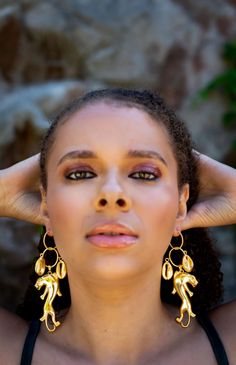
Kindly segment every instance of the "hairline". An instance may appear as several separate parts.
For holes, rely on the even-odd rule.
[[[55,129],[49,137],[50,145],[47,151],[47,156],[43,158],[45,163],[44,165],[46,176],[47,177],[47,169],[48,161],[53,149],[54,144],[56,139],[56,135],[59,128],[65,124],[76,114],[87,107],[93,106],[97,104],[102,104],[102,103],[115,106],[115,107],[124,106],[128,108],[135,108],[144,112],[152,118],[153,122],[158,123],[158,124],[166,134],[168,142],[177,166],[177,174],[178,188],[180,189],[185,184],[180,184],[179,171],[179,165],[178,160],[176,157],[175,144],[171,135],[168,129],[163,120],[163,118],[167,118],[166,114],[162,114],[158,115],[144,104],[142,104],[133,100],[127,100],[119,95],[110,94],[112,95],[103,95],[98,98],[83,100],[83,97],[72,101],[69,109],[62,112],[62,115],[58,114],[58,115],[53,122],[52,125],[55,124]],[[45,191],[47,188],[47,179],[45,185],[42,180],[41,182]]]

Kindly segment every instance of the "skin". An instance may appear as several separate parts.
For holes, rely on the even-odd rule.
[[[236,220],[236,170],[213,159],[208,156],[196,152],[199,156],[199,164],[200,190],[199,199],[187,214],[181,225],[181,230],[197,227],[210,227],[235,224]],[[39,164],[38,166],[39,155],[35,155],[8,168],[0,171],[0,216],[9,217],[30,222],[36,224],[43,225],[43,220],[40,211],[40,206],[41,202],[40,191]]]
[[[43,223],[42,217],[40,213],[40,208],[41,200],[39,176],[40,172],[39,165],[39,155],[35,155],[6,169],[0,171],[0,216],[15,218],[21,220],[28,221],[32,223],[39,224]]]
[[[44,363],[73,364],[77,363],[94,365],[147,364],[173,364],[185,362],[193,364],[215,364],[215,360],[205,334],[194,319],[189,328],[184,330],[175,323],[176,309],[163,305],[160,299],[160,274],[163,255],[173,235],[178,235],[179,226],[184,227],[188,189],[186,184],[179,192],[177,186],[177,168],[166,131],[145,113],[134,108],[117,107],[100,103],[86,108],[72,116],[57,132],[56,140],[48,161],[48,186],[47,191],[42,190],[41,217],[49,233],[54,236],[59,252],[67,264],[72,300],[72,306],[61,327],[54,334],[48,334],[43,328],[38,338],[34,354],[34,365]],[[139,236],[138,244],[126,249],[99,249],[89,244],[85,237],[86,233],[105,219],[111,219],[128,224]],[[27,327],[22,321],[5,312],[0,314],[3,324],[0,335],[5,351],[9,344],[2,330],[7,327],[7,332],[15,347],[15,353],[6,355],[5,363],[11,364],[10,360],[18,361]],[[236,338],[232,319],[236,313],[234,303],[213,312],[212,316],[223,339],[230,359],[234,364],[236,357],[233,348]],[[159,153],[166,162],[164,165],[160,159],[126,158],[125,153],[131,149],[153,150]],[[58,165],[59,161],[68,153],[82,148],[91,150],[98,155],[98,159],[67,159]],[[134,178],[134,173],[144,169],[157,173],[157,179],[152,182]],[[80,170],[85,168],[94,174],[92,179],[70,180],[67,176],[74,177],[73,172]],[[102,207],[100,199],[106,199],[107,204]],[[16,321],[19,328],[16,335],[14,328]],[[117,205],[117,199],[122,199],[123,205]]]
[[[186,217],[182,223],[181,228],[183,230],[195,227],[208,227],[219,226],[227,224],[236,224],[236,170],[231,167],[218,162],[202,154],[200,157],[199,171],[200,183],[200,190],[199,199],[197,202],[188,213]]]
[[[48,163],[48,189],[43,194],[42,212],[48,232],[54,236],[59,252],[67,263],[73,305],[67,317],[63,331],[73,331],[72,343],[83,343],[87,353],[99,363],[103,364],[116,358],[123,362],[128,360],[135,363],[146,349],[144,345],[153,343],[153,332],[160,337],[169,318],[160,301],[160,275],[162,258],[172,236],[177,233],[177,228],[186,214],[186,203],[188,196],[188,186],[184,186],[180,195],[177,186],[177,166],[165,131],[159,126],[145,113],[133,108],[118,107],[99,104],[84,109],[75,115],[58,130],[53,148]],[[139,236],[138,244],[124,250],[98,249],[88,243],[84,236],[96,225],[110,219],[128,224]],[[125,158],[126,153],[130,150],[151,150],[159,153],[165,161],[166,165],[159,159],[141,158]],[[97,154],[98,159],[80,159],[70,158],[58,165],[59,161],[70,152],[81,149],[90,150]],[[72,173],[84,169],[90,172],[94,179],[70,180],[65,176],[75,177]],[[133,178],[142,170],[151,171],[151,177],[156,177],[153,182]],[[153,330],[146,338],[140,337],[147,325]],[[135,314],[134,310],[136,302],[140,303],[140,308]],[[108,205],[100,206],[101,199],[106,199]],[[123,200],[122,208],[116,203],[119,198]],[[127,330],[127,316],[131,322]]]

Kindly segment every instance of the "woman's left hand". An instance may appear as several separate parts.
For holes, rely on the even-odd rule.
[[[200,153],[199,158],[199,168],[200,188],[200,192],[198,200],[192,207],[187,214],[187,215],[181,226],[182,231],[183,230],[196,227],[205,227],[227,225],[236,223],[236,170],[213,159]]]

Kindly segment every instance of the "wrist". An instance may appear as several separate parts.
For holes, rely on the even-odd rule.
[[[0,217],[11,217],[12,215],[11,208],[12,210],[14,198],[17,193],[17,189],[16,191],[17,186],[16,182],[13,177],[12,177],[10,172],[10,168],[7,168],[3,170],[0,170]]]
[[[5,180],[5,170],[0,170],[0,217],[2,216],[6,216],[6,206],[7,196]]]

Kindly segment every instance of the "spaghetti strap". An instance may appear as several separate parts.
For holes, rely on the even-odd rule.
[[[202,313],[197,315],[197,319],[199,323],[205,331],[208,338],[210,342],[218,365],[229,365],[228,358],[223,344],[215,328],[206,313]],[[33,354],[35,344],[40,328],[41,322],[38,320],[33,320],[30,325],[29,330],[26,337],[22,353],[21,361],[20,365],[31,365]]]
[[[196,316],[199,323],[205,331],[211,344],[212,348],[213,351],[218,365],[229,365],[229,363],[227,355],[223,344],[213,324],[209,318],[206,313],[202,313]]]
[[[30,325],[25,341],[22,353],[21,361],[20,365],[31,365],[33,354],[35,344],[38,334],[40,330],[41,323],[40,320],[33,320],[30,324]]]

